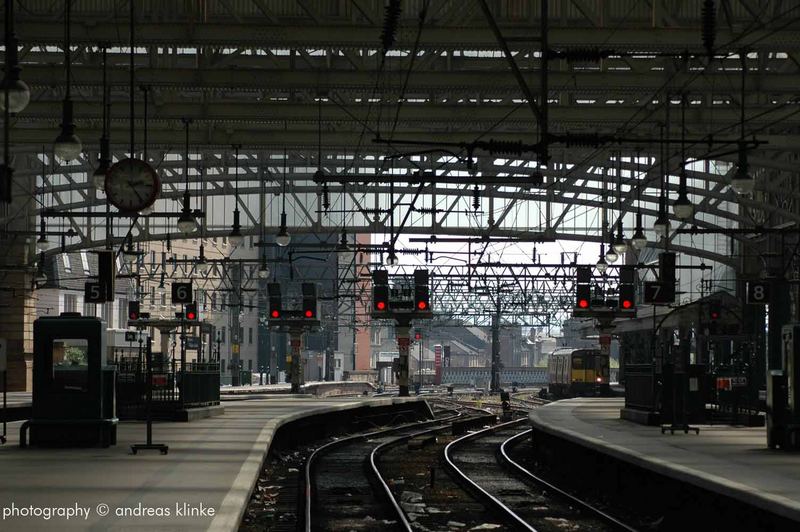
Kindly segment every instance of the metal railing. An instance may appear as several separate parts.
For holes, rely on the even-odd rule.
[[[218,363],[196,362],[187,363],[183,369],[179,361],[173,361],[154,362],[151,372],[152,398],[152,410],[155,416],[166,416],[183,409],[220,404],[220,378]],[[122,359],[117,366],[117,376],[116,391],[117,411],[119,419],[139,419],[144,416],[147,392],[147,372],[143,362],[136,359]]]

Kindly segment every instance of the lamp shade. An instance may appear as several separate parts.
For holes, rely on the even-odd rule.
[[[129,251],[127,250],[123,252],[123,258],[126,263],[130,265],[136,263],[138,256],[138,254],[134,251]]]
[[[196,230],[197,225],[194,217],[191,212],[184,211],[178,219],[177,226],[180,231],[185,235],[189,234]]]
[[[735,192],[740,195],[748,195],[753,192],[755,184],[755,180],[748,175],[746,171],[737,171],[731,182],[731,185]]]
[[[42,234],[38,239],[36,243],[36,247],[41,251],[46,251],[49,247],[50,245],[46,235]]]
[[[631,241],[632,246],[637,250],[641,250],[645,248],[647,244],[647,239],[644,234],[641,228],[637,228],[637,229],[632,238]]]
[[[282,228],[278,235],[276,235],[275,241],[278,246],[284,247],[288,246],[291,241],[291,237],[288,233],[285,228]]]
[[[240,246],[244,240],[243,236],[238,228],[234,228],[229,235],[228,238],[229,243],[233,246],[236,247]]]
[[[8,89],[9,113],[18,113],[24,110],[30,102],[30,90],[26,83],[20,80],[7,76],[0,84],[0,112],[5,112],[5,90]]]
[[[79,137],[73,133],[71,133],[66,130],[63,130],[56,139],[54,146],[54,154],[63,161],[71,161],[78,158],[82,150],[82,143]]]
[[[670,224],[666,216],[662,213],[657,218],[653,225],[653,229],[658,237],[664,237],[668,233]]]
[[[608,265],[604,257],[602,255],[596,264],[596,268],[601,274],[605,273],[608,267]]]
[[[100,191],[105,191],[105,184],[106,174],[107,168],[104,168],[104,165],[101,164],[94,172],[92,178],[92,183],[95,188]]]
[[[673,205],[673,210],[677,218],[684,220],[691,218],[694,213],[694,208],[692,204],[689,200],[685,191],[680,193],[679,197],[676,200]]]

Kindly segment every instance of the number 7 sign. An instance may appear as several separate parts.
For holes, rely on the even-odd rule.
[[[649,303],[658,304],[671,303],[675,301],[675,287],[671,284],[656,282],[645,282],[644,287],[644,302]]]

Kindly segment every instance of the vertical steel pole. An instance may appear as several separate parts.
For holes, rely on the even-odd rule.
[[[302,362],[301,357],[302,335],[302,330],[298,328],[293,328],[290,332],[291,354],[291,393],[300,393]]]
[[[399,396],[404,397],[409,397],[409,365],[408,361],[410,340],[409,335],[409,326],[396,326],[396,333],[399,355]]]

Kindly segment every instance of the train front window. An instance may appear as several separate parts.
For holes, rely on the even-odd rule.
[[[572,363],[572,369],[579,370],[585,369],[584,368],[584,358],[581,356],[576,356],[573,356]]]

